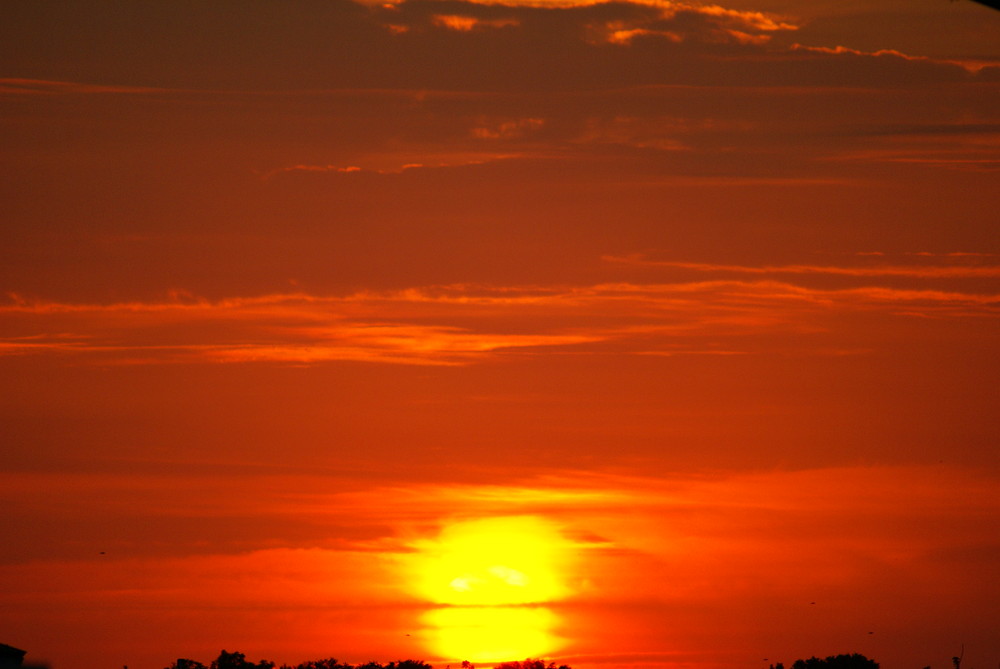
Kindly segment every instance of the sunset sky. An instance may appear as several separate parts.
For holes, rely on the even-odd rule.
[[[996,669],[1000,646],[1000,12],[967,0],[617,0],[9,0],[0,4],[0,446],[0,640],[57,669],[161,669],[180,657],[209,662],[223,649],[288,664],[331,656],[350,663],[418,658],[439,666],[543,656],[580,669],[760,669],[799,658],[861,652],[889,669],[948,669],[964,647],[962,669]]]

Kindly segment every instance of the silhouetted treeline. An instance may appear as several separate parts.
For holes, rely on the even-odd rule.
[[[275,662],[264,660],[254,662],[248,661],[243,653],[222,650],[217,658],[207,665],[194,660],[181,658],[164,669],[275,669]],[[434,669],[431,665],[422,661],[409,659],[393,661],[385,664],[372,661],[356,665],[341,662],[332,658],[304,662],[296,665],[281,665],[280,669]],[[791,669],[879,669],[879,664],[863,655],[855,653],[830,656],[823,659],[812,657],[806,660],[798,659],[791,665]],[[573,669],[567,665],[559,665],[539,659],[528,658],[522,661],[510,661],[497,664],[494,669]],[[461,669],[476,669],[472,663],[466,661],[461,663]],[[785,669],[784,663],[771,664],[769,669]],[[445,669],[451,669],[450,665]]]
[[[243,653],[222,650],[217,658],[208,665],[190,659],[180,658],[164,669],[275,669],[275,663],[264,659],[256,662],[248,661]],[[341,662],[332,657],[324,659],[308,661],[295,665],[281,665],[280,669],[433,669],[432,665],[416,660],[409,659],[393,661],[383,665],[373,661],[356,665]],[[543,660],[529,658],[523,661],[511,661],[498,664],[494,669],[572,669],[567,665],[557,665],[553,662],[547,663]],[[466,661],[461,663],[461,669],[475,669],[475,665]]]
[[[572,669],[567,665],[560,665],[557,667],[554,662],[546,664],[544,660],[530,658],[523,661],[518,661],[504,662],[496,665],[494,669]],[[468,665],[471,669],[475,669],[473,665]],[[467,663],[463,663],[464,668]]]
[[[879,664],[861,654],[854,653],[849,655],[845,654],[829,656],[824,659],[813,657],[806,660],[798,659],[793,664],[791,669],[879,669]],[[784,664],[779,662],[775,665],[770,665],[770,669],[784,669]]]
[[[190,659],[180,658],[165,669],[274,669],[276,663],[266,660],[261,660],[255,663],[247,660],[244,654],[239,652],[229,652],[222,650],[219,656],[208,665]],[[279,669],[434,669],[431,665],[420,661],[408,659],[390,662],[384,665],[373,661],[367,663],[355,665],[339,662],[335,657],[304,662],[297,665],[282,665]],[[541,667],[524,667],[524,669],[547,669],[543,662]]]

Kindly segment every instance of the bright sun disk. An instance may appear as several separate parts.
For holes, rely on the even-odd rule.
[[[422,620],[430,627],[426,635],[433,651],[445,657],[476,662],[494,662],[543,655],[556,649],[562,643],[553,631],[559,619],[550,609],[537,605],[562,599],[570,593],[566,580],[571,544],[561,533],[556,524],[536,516],[514,516],[457,522],[444,528],[437,539],[418,543],[419,553],[415,561],[414,586],[420,597],[440,606],[426,613]]]

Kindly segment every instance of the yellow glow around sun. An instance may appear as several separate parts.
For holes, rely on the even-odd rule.
[[[538,605],[562,599],[569,594],[566,578],[572,544],[553,522],[534,516],[515,516],[456,522],[444,528],[437,539],[418,543],[413,584],[418,594],[439,607],[427,612],[422,620],[429,627],[424,634],[432,650],[444,657],[477,662],[495,662],[541,656],[552,652],[562,645],[554,630],[558,620],[553,611]]]

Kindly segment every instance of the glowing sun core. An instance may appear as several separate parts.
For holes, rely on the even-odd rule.
[[[536,517],[508,517],[462,522],[447,527],[436,541],[423,544],[417,578],[420,594],[435,603],[444,604],[487,606],[522,604],[552,601],[568,594],[562,576],[567,542],[550,523]]]
[[[447,657],[477,661],[498,661],[542,655],[561,645],[552,630],[557,621],[555,614],[540,605],[563,598],[569,594],[565,579],[570,543],[551,522],[530,515],[458,522],[446,527],[435,541],[420,542],[414,584],[420,596],[439,606],[426,614],[423,621],[429,625],[428,637],[433,650]]]

